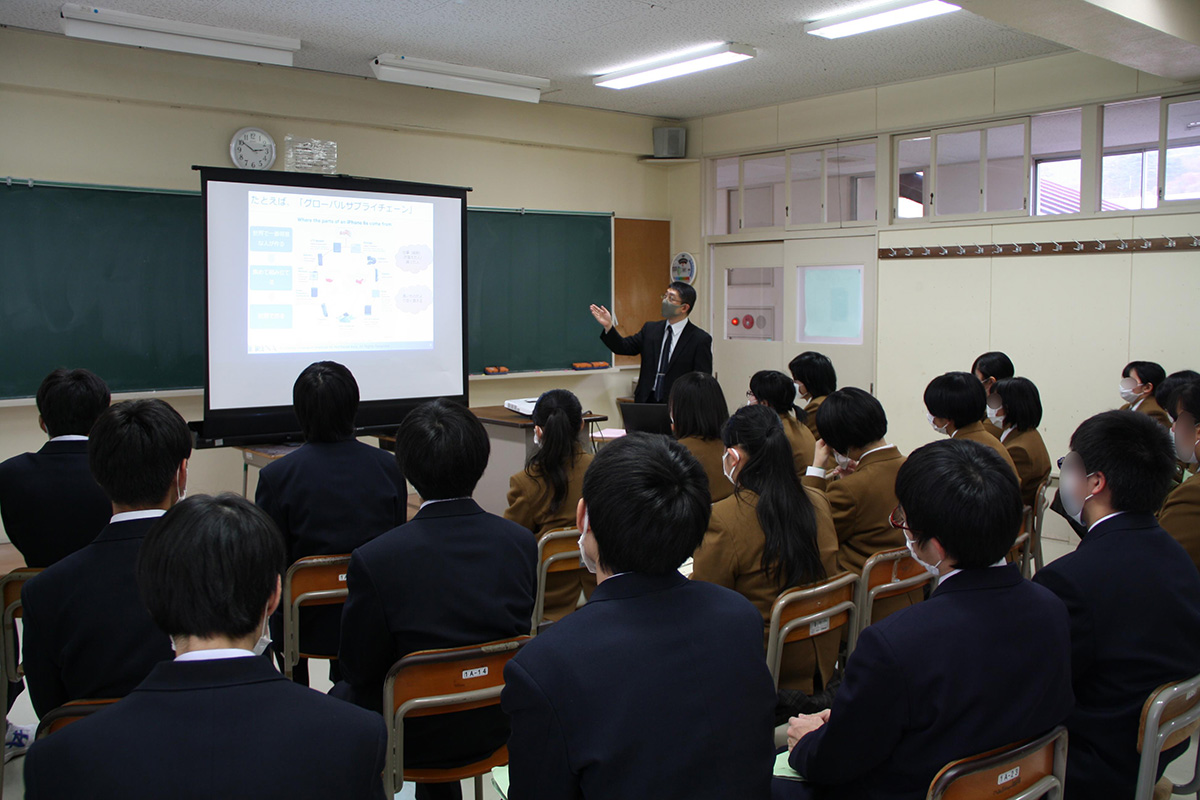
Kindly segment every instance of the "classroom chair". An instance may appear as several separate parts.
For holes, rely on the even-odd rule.
[[[1011,564],[1015,563],[1019,564],[1021,574],[1026,578],[1030,578],[1030,567],[1033,560],[1031,554],[1031,534],[1029,528],[1023,524],[1022,530],[1015,540],[1013,545],[1006,555],[1006,561]],[[1032,516],[1030,507],[1026,507],[1026,519]]]
[[[578,529],[559,529],[546,532],[538,539],[538,568],[534,608],[531,623],[531,635],[536,635],[545,622],[544,615],[546,583],[550,573],[559,573],[586,570],[581,561],[581,555],[578,545],[579,533]]]
[[[1041,737],[952,762],[941,770],[931,784],[926,800],[1034,800],[1045,797],[1058,800],[1062,795],[1067,757],[1067,732],[1064,726],[1059,726]]]
[[[1184,742],[1190,737],[1195,739],[1200,728],[1200,675],[1187,680],[1159,687],[1149,697],[1143,707],[1139,724],[1137,748],[1141,756],[1134,800],[1152,800],[1157,779],[1157,768],[1161,752]],[[1200,791],[1200,749],[1198,749],[1196,774],[1185,784],[1172,786],[1172,794],[1193,794]],[[1194,741],[1193,746],[1200,746],[1200,741]]]
[[[101,710],[118,701],[119,697],[105,699],[85,699],[70,701],[48,712],[39,722],[36,732],[35,739],[40,740],[75,722]]]
[[[933,578],[909,553],[906,546],[874,553],[865,564],[856,591],[855,603],[857,611],[856,623],[848,629],[847,655],[852,652],[862,631],[872,623],[874,603],[878,600],[897,596],[932,582]]]
[[[2,629],[0,629],[0,638],[4,651],[4,661],[5,677],[10,681],[19,680],[23,675],[23,670],[19,660],[15,620],[22,615],[21,590],[25,582],[42,571],[40,568],[16,568],[0,579],[0,601],[3,605]]]
[[[494,767],[509,763],[506,745],[483,760],[459,767],[443,768],[406,769],[404,763],[404,726],[406,718],[439,715],[497,705],[504,685],[503,668],[531,638],[526,635],[484,644],[411,653],[395,663],[385,678],[383,715],[388,724],[388,754],[385,769],[385,784],[390,785],[389,794],[399,793],[405,781],[420,783],[449,783],[474,778],[475,797],[482,797],[483,779]]]
[[[783,651],[786,645],[810,639],[845,626],[851,631],[856,620],[855,587],[860,578],[852,573],[843,573],[819,583],[787,591],[780,595],[773,605],[768,631],[766,660],[777,690],[778,689]]]
[[[337,655],[304,653],[300,652],[299,620],[301,608],[344,604],[347,593],[346,575],[350,560],[350,555],[319,555],[298,559],[287,571],[283,586],[284,605],[283,610],[283,672],[290,679],[300,658],[335,660]]]
[[[1026,528],[1031,534],[1031,551],[1035,570],[1041,570],[1044,565],[1042,546],[1042,529],[1045,513],[1050,503],[1048,493],[1051,477],[1047,476],[1040,484],[1035,495],[1035,505],[1031,509],[1032,513],[1029,518],[1029,523]]]

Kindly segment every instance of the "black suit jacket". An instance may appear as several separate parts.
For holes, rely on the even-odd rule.
[[[287,681],[263,658],[244,657],[211,661],[161,663],[127,698],[32,745],[23,764],[26,799],[80,797],[131,800],[237,798],[292,800],[299,798],[383,799],[382,773],[387,736],[381,718]]]
[[[917,800],[925,797],[935,774],[949,762],[1039,735],[1064,722],[1072,707],[1068,616],[1062,602],[1048,591],[1023,579],[1015,565],[963,571],[942,582],[927,601],[903,609],[864,630],[850,659],[827,723],[798,742],[788,761],[812,782],[815,796],[859,800]]]
[[[1121,514],[1094,527],[1073,551],[1040,569],[1034,579],[1063,599],[1070,614],[1072,659],[1076,706],[1067,723],[1070,737],[1066,797],[1093,800],[1132,798],[1139,764],[1136,742],[1141,708],[1152,691],[1162,685],[1200,674],[1200,575],[1184,549],[1147,514]],[[1182,744],[1160,759],[1160,775],[1168,762],[1183,752]]]
[[[11,458],[0,464],[0,516],[9,539],[23,555],[28,567],[45,568],[90,543],[107,524],[112,514],[112,504],[92,476],[88,464],[88,442],[83,440],[49,441],[36,453],[27,453]]]
[[[502,705],[511,716],[510,761],[510,800],[586,798],[596,800],[721,798],[731,800],[769,797],[773,752],[774,688],[763,657],[762,617],[752,604],[734,591],[674,574],[660,576],[630,573],[609,578],[598,586],[586,605],[537,636],[506,666]]]
[[[70,700],[124,697],[146,677],[157,662],[173,658],[169,637],[155,625],[139,596],[135,575],[136,560],[143,538],[157,519],[140,519],[109,524],[92,543],[29,580],[23,587],[23,663],[31,700],[39,717]]]
[[[332,443],[312,442],[261,469],[254,502],[272,517],[284,535],[290,563],[311,555],[347,554],[359,546],[406,521],[408,491],[393,454],[353,439]],[[302,610],[300,621],[300,647],[303,652],[333,654],[338,650],[340,607],[332,606]],[[282,643],[282,610],[272,618],[273,640]]]
[[[641,355],[640,371],[635,394],[635,403],[653,402],[652,395],[667,324],[665,319],[645,323],[639,332],[629,337],[621,337],[615,326],[608,331],[601,333],[601,339],[615,355]],[[662,398],[664,402],[669,395],[671,385],[679,376],[695,371],[712,374],[712,336],[689,320],[675,345],[664,379]]]
[[[415,651],[479,644],[529,633],[535,588],[536,539],[527,528],[483,511],[471,498],[434,503],[421,510],[411,521],[354,550],[347,576],[349,595],[343,611],[339,660],[344,681],[335,687],[335,694],[374,711],[382,711],[382,690],[387,671],[400,658]],[[486,708],[457,715],[406,722],[406,761],[434,766],[486,756],[503,744],[508,724],[497,708]]]

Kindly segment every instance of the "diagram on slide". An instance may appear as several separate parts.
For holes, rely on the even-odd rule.
[[[434,206],[428,202],[398,200],[393,197],[352,197],[251,191],[248,196],[247,353],[252,354],[413,349],[430,349],[433,344]]]

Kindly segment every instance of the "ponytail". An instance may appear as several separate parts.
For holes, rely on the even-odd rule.
[[[582,423],[582,410],[579,401],[574,394],[566,390],[556,389],[542,393],[535,405],[531,420],[543,430],[540,445],[530,456],[525,468],[525,473],[536,480],[535,468],[546,481],[543,485],[542,498],[549,498],[549,511],[554,514],[559,510],[567,494],[569,479],[568,471],[576,456],[579,431]]]

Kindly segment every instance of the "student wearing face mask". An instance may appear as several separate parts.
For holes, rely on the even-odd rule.
[[[734,589],[755,604],[767,626],[774,602],[787,589],[815,583],[837,574],[837,535],[827,501],[820,491],[803,487],[790,469],[791,451],[778,416],[765,406],[739,408],[725,425],[723,436],[725,446],[724,469],[730,483],[736,487],[733,495],[715,504],[704,540],[694,556],[692,578]],[[810,695],[820,691],[831,680],[841,634],[835,631],[788,650],[782,664],[780,686]]]
[[[915,450],[898,472],[893,523],[906,537],[915,556],[941,577],[929,599],[864,629],[846,667],[844,678],[831,711],[791,718],[788,729],[789,763],[808,783],[776,781],[774,797],[895,800],[923,800],[935,775],[948,763],[1043,734],[1065,721],[1072,707],[1071,667],[1067,608],[1050,592],[1023,579],[1017,566],[1003,563],[1023,521],[1018,484],[1005,463],[990,449],[970,441],[942,440]]]
[[[1155,388],[1164,382],[1166,378],[1165,370],[1158,363],[1147,361],[1132,361],[1124,367],[1118,389],[1124,403],[1119,410],[1129,410],[1149,416],[1165,428],[1170,429],[1171,423],[1167,413],[1155,398]]]
[[[837,390],[837,379],[835,369],[829,357],[814,351],[804,351],[789,362],[789,369],[795,383],[798,398],[804,403],[805,416],[801,421],[808,426],[814,437],[818,437],[815,420],[817,411],[826,397]]]
[[[1158,517],[1160,525],[1185,548],[1200,571],[1200,477],[1192,475],[1170,493]],[[1177,459],[1195,471],[1200,453],[1200,382],[1192,382],[1176,390],[1173,401],[1175,405],[1175,419],[1172,428],[1172,435]]]
[[[539,537],[549,531],[574,527],[574,509],[581,497],[583,477],[594,456],[584,450],[579,438],[584,424],[581,405],[576,396],[568,390],[556,389],[541,394],[531,414],[537,448],[530,456],[525,469],[511,476],[504,517],[518,523]],[[577,571],[549,573],[546,580],[544,617],[554,622],[577,608],[581,593],[588,597],[595,586],[594,577]]]
[[[968,372],[949,372],[931,380],[924,393],[924,400],[927,410],[927,420],[935,431],[959,440],[975,441],[993,450],[1017,473],[1016,467],[1006,448],[996,437],[983,430],[982,421],[986,418],[987,394],[981,382]]]
[[[163,661],[123,700],[33,745],[23,766],[26,798],[92,797],[137,800],[170,796],[187,800],[217,797],[296,797],[381,798],[386,732],[379,714],[356,708],[287,680],[265,658],[267,618],[280,601],[282,572],[286,567],[284,543],[269,516],[241,497],[225,493],[219,497],[195,496],[176,505],[146,534],[137,560],[137,586],[153,621],[175,645],[175,659]]]
[[[672,386],[668,404],[672,429],[677,440],[688,449],[701,465],[707,475],[712,502],[718,502],[733,493],[733,487],[722,472],[722,459],[726,451],[720,434],[729,415],[722,387],[714,377],[705,373],[693,372],[679,378]]]
[[[1030,508],[1035,505],[1038,488],[1051,472],[1051,460],[1047,449],[1037,428],[1041,422],[1043,412],[1039,393],[1033,382],[1021,376],[999,380],[988,398],[988,415],[1000,428],[1000,441],[1008,451],[1014,463],[1021,486],[1023,503]]]
[[[1200,674],[1200,574],[1183,547],[1160,526],[1154,516],[1162,505],[1174,472],[1175,449],[1166,430],[1145,414],[1111,410],[1084,421],[1071,436],[1069,453],[1059,461],[1062,504],[1088,531],[1076,549],[1039,569],[1033,579],[1063,598],[1070,615],[1071,666],[1077,706],[1067,722],[1070,739],[1064,800],[1113,800],[1133,797],[1140,758],[1137,748],[1140,714],[1148,695],[1159,687]],[[1165,751],[1159,761],[1158,775],[1187,748],[1186,742]]]
[[[793,453],[793,466],[798,478],[802,478],[809,467],[815,465],[816,437],[806,424],[807,413],[795,405],[796,395],[795,384],[782,371],[764,370],[756,373],[751,377],[749,390],[747,394],[747,404],[765,405],[777,413]]]
[[[990,399],[999,380],[1011,378],[1015,375],[1015,369],[1011,360],[1004,352],[992,351],[980,355],[973,363],[971,371],[984,387],[985,391]],[[998,439],[1002,431],[1001,426],[990,416],[982,422],[984,429]]]
[[[1195,381],[1200,381],[1200,374],[1193,370],[1185,369],[1170,374],[1154,389],[1154,396],[1157,403],[1171,416],[1173,428],[1176,395],[1184,386]],[[1180,459],[1177,463],[1176,485],[1181,483],[1191,475],[1196,473],[1197,465]]]

